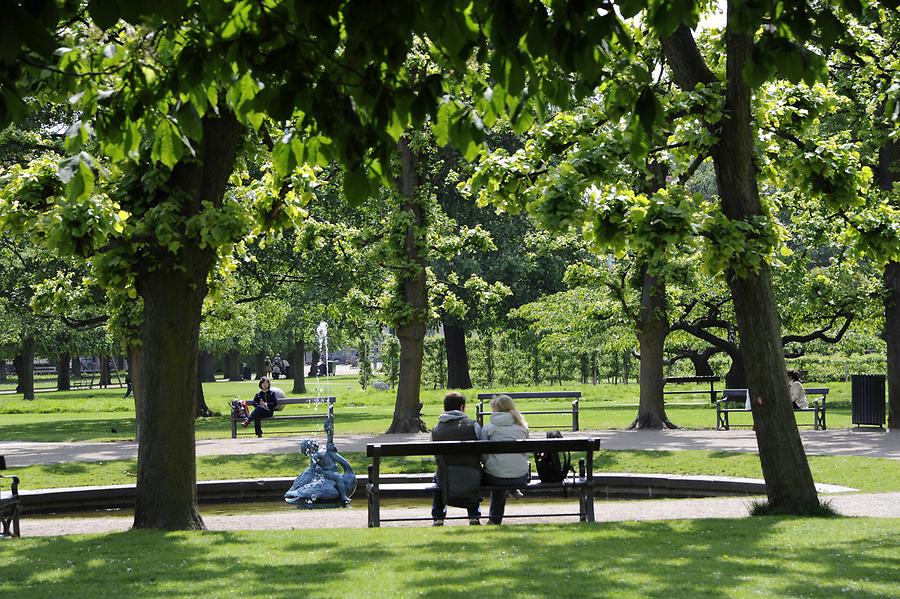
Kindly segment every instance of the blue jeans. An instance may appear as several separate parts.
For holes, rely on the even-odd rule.
[[[501,524],[504,515],[506,502],[508,491],[504,489],[499,490],[492,490],[489,513],[489,522],[492,524]],[[484,472],[482,478],[482,484],[485,486],[491,486],[508,487],[513,489],[527,485],[528,481],[528,474],[514,478],[504,478],[496,477]]]
[[[431,515],[434,520],[442,520],[446,517],[447,507],[444,501],[443,494],[437,474],[433,476],[433,482],[437,487],[433,494],[433,499]],[[476,505],[467,509],[469,519],[479,519],[481,515],[479,505]]]
[[[265,418],[269,418],[273,416],[273,412],[262,406],[258,406],[253,409],[247,419],[253,421],[256,435],[258,437],[262,436],[261,420]]]

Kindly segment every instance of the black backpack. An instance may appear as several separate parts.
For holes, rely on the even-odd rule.
[[[562,482],[571,471],[574,473],[571,463],[571,456],[569,452],[557,452],[539,451],[534,453],[535,462],[539,478],[542,483],[557,483]],[[562,438],[562,434],[558,431],[549,431],[546,438]]]

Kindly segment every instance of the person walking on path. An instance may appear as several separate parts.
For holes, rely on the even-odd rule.
[[[253,401],[254,408],[247,418],[243,421],[242,426],[247,427],[251,421],[254,423],[255,432],[257,437],[262,437],[261,419],[273,417],[272,416],[277,406],[278,400],[277,395],[271,387],[271,380],[267,377],[263,377],[259,382],[260,391],[254,396]]]
[[[508,395],[497,395],[490,401],[491,411],[490,422],[482,429],[480,439],[485,440],[504,441],[526,439],[529,433],[527,423],[521,413],[516,410],[513,400]],[[484,470],[482,484],[486,486],[507,487],[512,491],[528,483],[529,459],[528,454],[488,454],[483,456]],[[509,491],[505,489],[492,490],[489,515],[489,524],[497,525],[501,524]]]
[[[432,517],[434,526],[443,526],[448,505],[467,508],[470,525],[480,525],[480,498],[478,492],[481,480],[481,470],[480,457],[476,455],[464,455],[460,456],[436,456],[437,467],[433,482],[437,487],[433,494]],[[465,397],[457,392],[449,392],[444,399],[444,412],[432,430],[431,441],[478,440],[481,430],[480,425],[465,414]]]

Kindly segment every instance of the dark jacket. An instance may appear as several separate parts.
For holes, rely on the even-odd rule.
[[[253,397],[253,406],[261,406],[270,411],[274,411],[277,405],[277,397],[273,391],[270,389],[266,391],[261,390]]]
[[[476,454],[457,456],[438,456],[436,460],[437,466],[437,481],[443,492],[446,504],[461,507],[468,507],[479,504],[478,489],[480,485],[481,469],[480,456]],[[452,411],[443,413],[432,431],[432,441],[479,440],[480,426],[462,411]]]

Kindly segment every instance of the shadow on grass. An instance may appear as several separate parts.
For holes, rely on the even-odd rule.
[[[0,425],[0,440],[8,441],[13,440],[23,441],[48,442],[126,440],[133,440],[135,432],[134,417],[128,418],[90,419],[74,419],[68,420],[56,419],[40,422],[19,423],[12,425]]]
[[[142,597],[250,595],[273,597],[322,596],[392,596],[456,597],[560,596],[723,597],[755,595],[832,597],[851,592],[851,596],[866,599],[896,595],[900,581],[900,539],[893,524],[878,530],[877,521],[819,521],[758,517],[751,521],[711,520],[494,527],[432,529],[274,531],[262,533],[169,533],[141,531],[94,536],[29,539],[0,545],[0,589],[6,596],[95,597],[105,592]]]

